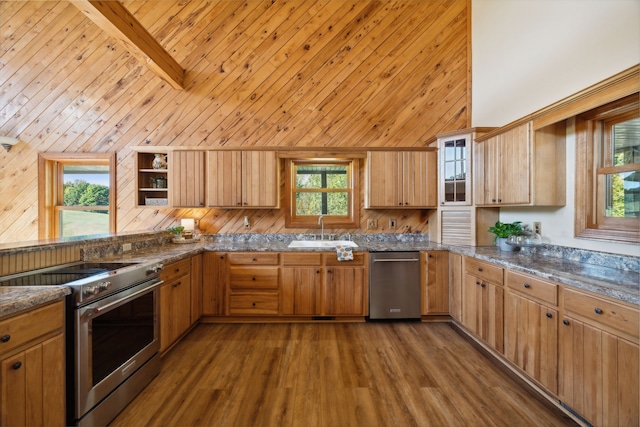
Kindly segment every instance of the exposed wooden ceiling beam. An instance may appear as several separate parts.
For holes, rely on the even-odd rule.
[[[70,0],[80,10],[91,20],[110,35],[119,41],[135,56],[146,63],[149,68],[177,89],[183,89],[185,71],[162,47],[151,35],[119,1]]]

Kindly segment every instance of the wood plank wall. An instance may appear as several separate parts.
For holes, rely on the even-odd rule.
[[[435,1],[416,0],[396,1],[325,0],[167,1],[127,0],[122,3],[186,70],[186,90],[173,89],[66,1],[0,1],[0,135],[17,136],[21,141],[8,153],[0,149],[0,243],[37,239],[37,153],[42,151],[65,152],[117,152],[117,231],[164,229],[183,216],[199,218],[204,232],[245,232],[242,219],[249,216],[253,225],[249,232],[305,232],[285,229],[283,210],[214,210],[135,209],[133,145],[227,147],[282,146],[325,147],[374,147],[423,146],[435,133],[470,127],[469,0]],[[397,219],[400,231],[428,231],[426,211],[370,211],[361,209],[362,233],[369,217],[379,219],[379,231],[384,231],[390,217]]]

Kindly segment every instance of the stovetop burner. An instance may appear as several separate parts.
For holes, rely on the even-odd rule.
[[[134,265],[134,263],[123,263],[115,262],[111,263],[97,262],[83,262],[81,263],[54,267],[14,276],[4,280],[0,278],[0,286],[43,286],[64,285],[78,280]]]

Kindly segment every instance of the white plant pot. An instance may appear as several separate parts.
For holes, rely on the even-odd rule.
[[[496,246],[498,246],[500,250],[504,251],[511,252],[515,250],[515,246],[507,244],[507,238],[497,238],[496,241]]]

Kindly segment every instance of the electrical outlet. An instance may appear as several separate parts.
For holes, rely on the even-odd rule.
[[[368,229],[373,230],[377,229],[378,226],[377,219],[368,219],[367,223]]]
[[[122,246],[122,250],[123,252],[127,252],[132,250],[132,244],[130,243],[124,243]]]
[[[396,229],[397,225],[397,220],[395,219],[389,219],[389,229]]]
[[[538,234],[541,235],[542,235],[541,226],[541,222],[534,222],[533,225],[533,231]]]

